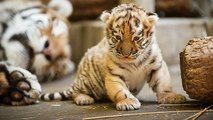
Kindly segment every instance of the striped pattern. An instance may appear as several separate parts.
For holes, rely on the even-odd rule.
[[[43,99],[50,100],[66,100],[70,99],[70,93],[66,92],[69,90],[61,92],[58,92],[54,94],[48,94],[48,93],[44,95],[42,95],[41,94],[40,99],[45,100]]]

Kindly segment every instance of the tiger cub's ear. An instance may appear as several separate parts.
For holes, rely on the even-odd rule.
[[[103,21],[101,22],[107,23],[110,19],[111,14],[110,13],[109,11],[103,11],[103,12],[100,17],[100,19]]]
[[[66,17],[68,17],[72,14],[73,10],[73,8],[72,4],[70,0],[50,0],[48,4],[47,5],[48,7],[53,9]]]
[[[157,14],[156,13],[148,12],[147,14],[146,12],[148,23],[151,27],[152,26],[156,24],[159,18]]]

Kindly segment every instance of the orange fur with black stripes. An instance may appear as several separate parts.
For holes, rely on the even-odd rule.
[[[185,101],[185,97],[172,91],[170,76],[167,66],[163,59],[155,37],[155,25],[158,19],[157,15],[154,13],[147,12],[133,4],[123,4],[116,7],[109,12],[106,11],[102,13],[101,18],[105,25],[104,36],[102,41],[87,51],[81,61],[78,67],[76,77],[70,89],[65,91],[52,94],[47,93],[40,96],[41,100],[50,100],[73,99],[77,105],[88,105],[100,100],[109,99],[115,103],[117,110],[134,110],[140,108],[141,104],[135,96],[139,93],[146,81],[156,94],[159,103],[182,103]]]

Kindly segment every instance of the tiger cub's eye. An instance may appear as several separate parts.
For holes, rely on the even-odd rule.
[[[117,40],[121,40],[121,37],[116,35],[115,37]]]
[[[135,41],[137,41],[141,38],[139,37],[134,37],[133,40]]]

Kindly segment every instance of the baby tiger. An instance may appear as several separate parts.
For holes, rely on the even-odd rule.
[[[69,24],[67,18],[71,15],[72,11],[71,3],[67,0],[46,0],[47,4],[43,4],[42,0],[2,0],[0,3],[0,103],[12,105],[26,105],[36,103],[38,102],[39,94],[41,93],[41,89],[40,82],[48,81],[62,77],[67,74],[73,71],[74,67],[74,63],[70,60],[71,54],[69,40]]]
[[[133,4],[123,4],[114,8],[110,11],[104,11],[101,16],[101,19],[105,25],[104,36],[102,41],[87,51],[81,61],[78,67],[76,77],[70,89],[62,92],[48,94],[44,94],[39,97],[43,100],[54,100],[73,99],[76,104],[81,105],[87,105],[92,104],[96,101],[99,101],[105,99],[109,99],[115,103],[117,110],[135,110],[140,108],[141,104],[135,95],[137,95],[146,81],[156,94],[159,103],[181,103],[185,102],[185,97],[172,91],[170,75],[166,64],[162,57],[160,49],[156,41],[154,24],[155,25],[159,18],[155,13],[146,12],[145,10]]]

